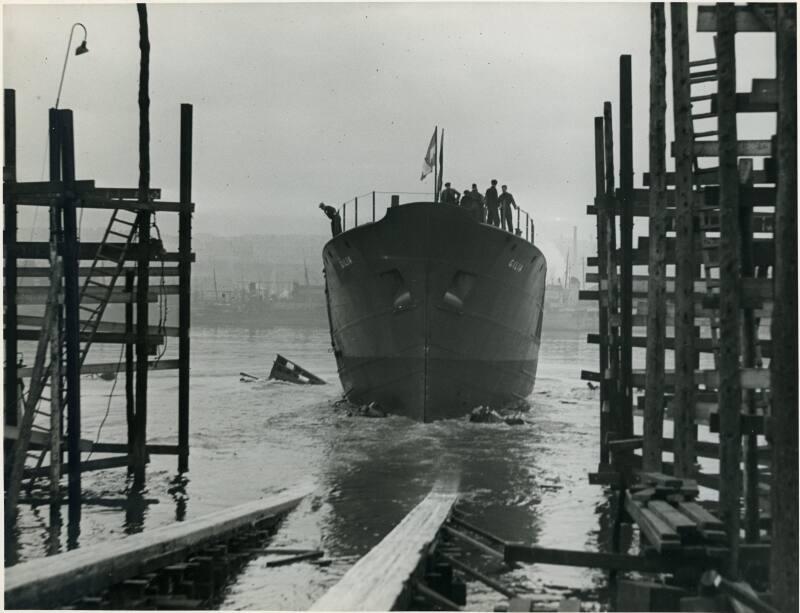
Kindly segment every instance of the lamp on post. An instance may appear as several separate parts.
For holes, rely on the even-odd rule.
[[[87,38],[88,34],[85,26],[81,22],[77,22],[72,25],[66,51],[65,58],[58,90],[57,99],[56,98],[55,108],[58,109],[64,78],[70,51],[72,38],[76,27],[79,26],[83,29],[84,34],[84,38],[80,45],[75,50],[75,55],[81,55],[88,52],[89,50],[87,46]]]

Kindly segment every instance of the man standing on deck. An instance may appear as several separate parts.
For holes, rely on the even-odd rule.
[[[475,204],[474,205],[477,212],[476,216],[479,222],[486,223],[486,210],[484,204],[484,198],[479,192],[476,184],[472,184],[471,195],[473,200]]]
[[[325,205],[324,203],[320,203],[319,207],[331,221],[331,226],[332,236],[336,236],[342,232],[342,228],[341,219],[338,211],[334,207]]]
[[[445,182],[445,189],[442,190],[440,197],[440,202],[447,204],[458,205],[459,201],[460,193],[452,187],[450,182]]]
[[[502,192],[498,199],[500,204],[501,214],[501,228],[504,223],[506,228],[509,232],[513,232],[513,220],[511,207],[519,209],[511,193],[507,191],[507,186],[502,184],[501,188]]]
[[[491,186],[486,191],[485,202],[487,210],[487,222],[492,225],[497,226],[501,225],[498,213],[498,208],[499,204],[497,190],[496,191],[497,180],[491,180]]]

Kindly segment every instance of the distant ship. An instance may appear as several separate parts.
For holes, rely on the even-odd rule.
[[[217,293],[213,299],[196,300],[192,306],[192,319],[194,324],[199,325],[227,327],[243,327],[255,329],[277,327],[298,327],[325,328],[327,324],[327,317],[324,285],[310,284],[308,277],[308,272],[306,267],[304,285],[294,281],[290,290],[278,295],[270,295],[261,290],[255,282],[250,282],[247,288],[234,292]]]
[[[526,400],[534,387],[542,325],[547,262],[540,250],[524,238],[475,220],[467,211],[455,205],[419,202],[389,208],[384,219],[350,229],[332,239],[323,248],[327,305],[333,349],[346,398],[358,404],[376,402],[387,411],[424,422],[462,416],[480,405],[499,408]]]

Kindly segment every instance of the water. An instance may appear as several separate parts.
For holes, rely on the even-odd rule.
[[[327,330],[285,329],[255,331],[195,328],[192,332],[191,443],[190,472],[179,477],[175,456],[153,456],[144,492],[130,491],[124,468],[84,474],[86,496],[128,499],[123,507],[84,506],[79,532],[51,528],[48,507],[22,510],[16,535],[6,541],[6,559],[28,559],[116,538],[243,503],[298,484],[307,484],[312,492],[284,522],[273,540],[274,545],[323,549],[333,563],[326,568],[304,563],[266,570],[263,559],[254,559],[227,589],[222,609],[306,609],[425,496],[440,475],[460,475],[461,507],[473,522],[508,540],[575,549],[608,550],[608,504],[602,488],[588,485],[587,472],[596,469],[599,454],[597,394],[579,380],[580,369],[597,365],[597,347],[586,345],[584,332],[564,333],[543,338],[538,375],[525,425],[473,424],[461,419],[422,425],[400,417],[377,419],[347,416],[344,408],[335,406],[341,394]],[[537,565],[508,570],[496,562],[476,556],[469,562],[521,592],[579,593],[600,608],[606,601],[602,571]],[[177,436],[177,375],[170,371],[151,373],[148,433],[150,443],[175,443]],[[329,382],[327,386],[299,386],[273,381],[240,382],[240,370],[265,378],[275,354],[280,352]],[[84,377],[84,437],[94,439],[106,412],[111,382]],[[125,441],[124,381],[119,381],[101,435],[101,441]],[[478,583],[468,583],[468,608],[489,611],[504,598]],[[111,352],[97,358],[115,362],[118,354]]]

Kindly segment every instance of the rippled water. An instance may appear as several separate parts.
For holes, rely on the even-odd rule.
[[[601,488],[588,485],[587,472],[596,469],[598,458],[598,396],[578,379],[581,368],[593,368],[597,362],[596,347],[588,346],[582,333],[545,336],[540,353],[539,373],[524,426],[473,424],[461,419],[424,425],[399,417],[376,419],[350,417],[334,404],[341,394],[327,330],[280,329],[256,331],[195,328],[192,332],[192,395],[190,472],[179,477],[174,456],[153,456],[144,493],[129,492],[125,508],[84,506],[79,534],[68,533],[64,508],[64,529],[47,532],[50,519],[47,507],[22,511],[17,537],[6,541],[7,558],[29,559],[67,548],[68,544],[89,545],[184,519],[193,518],[302,483],[313,491],[280,527],[273,544],[321,548],[334,562],[326,568],[304,563],[266,570],[263,559],[254,559],[230,587],[221,606],[227,609],[305,609],[423,498],[441,474],[460,475],[461,509],[477,524],[508,540],[579,549],[606,549],[608,504]],[[478,556],[470,561],[521,592],[567,593],[579,589],[599,607],[605,602],[604,575],[598,571],[539,565],[510,570]],[[149,425],[150,443],[175,443],[177,428],[177,376],[169,371],[151,374]],[[330,382],[325,386],[298,386],[273,381],[240,382],[240,370],[265,378],[275,354],[280,352]],[[106,411],[111,382],[85,378],[82,382],[84,397],[84,437],[93,439]],[[86,495],[122,499],[128,490],[124,468],[84,475]],[[119,381],[102,434],[102,441],[125,441],[124,385]],[[489,611],[504,598],[476,583],[469,583],[468,608]]]

